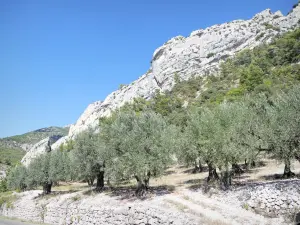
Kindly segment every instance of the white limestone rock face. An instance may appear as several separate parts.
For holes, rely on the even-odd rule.
[[[218,71],[219,63],[223,60],[246,48],[252,48],[262,43],[269,42],[277,35],[293,29],[299,26],[300,12],[299,4],[289,15],[283,16],[280,11],[273,13],[268,9],[263,11],[255,15],[252,19],[246,20],[237,20],[227,23],[215,25],[204,29],[193,31],[189,37],[177,36],[168,41],[162,46],[155,50],[153,56],[150,70],[135,81],[119,90],[112,93],[102,102],[100,101],[90,104],[75,124],[71,126],[67,139],[73,139],[76,135],[89,127],[94,127],[98,125],[98,119],[109,115],[112,111],[137,97],[142,97],[149,100],[157,88],[161,91],[170,90],[174,84],[174,75],[178,74],[180,78],[185,80],[189,78],[193,75],[200,76],[204,76]],[[277,29],[268,29],[267,24],[271,25]]]
[[[25,155],[22,159],[21,162],[23,165],[28,166],[32,160],[42,154],[46,153],[48,149],[48,145],[50,145],[52,150],[53,149],[55,148],[51,147],[53,146],[56,148],[58,148],[60,146],[55,143],[59,141],[58,140],[62,139],[62,136],[59,135],[55,136],[48,137],[35,144]],[[58,142],[61,143],[63,142]],[[65,139],[64,137],[63,139]]]
[[[137,97],[142,97],[146,99],[149,99],[155,91],[155,90],[159,88],[154,79],[150,69],[147,73],[142,76],[136,81],[132,83],[121,88],[121,89],[109,94],[103,102],[98,101],[90,104],[74,125],[71,126],[68,137],[73,138],[79,133],[89,128],[89,127],[93,128],[98,125],[98,121],[100,117],[104,117],[109,116],[112,111],[120,107],[125,103],[130,101]]]
[[[28,166],[33,159],[37,157],[37,156],[46,152],[46,147],[48,143],[49,139],[50,138],[45,138],[33,146],[26,154],[22,159],[21,162],[23,165]]]

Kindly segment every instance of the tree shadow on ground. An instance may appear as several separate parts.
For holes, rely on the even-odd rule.
[[[201,179],[191,179],[184,182],[186,184],[201,184],[199,183],[203,180]]]
[[[136,196],[135,191],[136,193],[136,188],[135,186],[117,187],[113,187],[109,188],[104,192],[107,194],[112,197],[116,197],[120,200],[131,200],[133,201],[138,199],[143,200],[145,200],[153,197],[166,195],[174,192],[175,190],[175,186],[171,185],[160,185],[162,186],[149,187],[148,189],[143,196],[140,197]]]
[[[289,178],[284,177],[283,174],[272,174],[270,175],[260,176],[259,179],[263,179],[267,181],[274,180],[287,180],[295,178],[300,179],[300,174],[296,174],[293,176]]]
[[[207,178],[202,178],[204,179],[192,179],[185,182],[187,184],[192,184],[187,187],[187,188],[192,191],[199,191],[200,189],[203,190],[208,186],[206,185],[210,185],[207,182]]]
[[[167,170],[169,171],[165,171],[163,175],[168,175],[175,174],[177,172],[173,170]]]
[[[191,168],[184,171],[183,172],[183,173],[194,174],[208,172],[208,167],[206,166],[202,166],[202,171],[201,172],[195,169],[196,168]]]
[[[242,175],[236,175],[232,177],[233,180],[237,180],[237,181],[245,179],[250,177],[250,175],[244,174]]]

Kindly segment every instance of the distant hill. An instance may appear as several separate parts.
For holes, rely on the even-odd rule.
[[[33,131],[20,135],[13,136],[0,139],[0,148],[12,148],[21,149],[27,151],[35,144],[44,139],[50,136],[58,135],[63,136],[64,136],[68,135],[69,127],[46,127],[48,128],[43,128]]]
[[[68,135],[69,127],[51,127],[43,128],[33,131],[20,135],[13,136],[0,139],[0,164],[9,165],[13,165],[19,162],[26,153],[34,145],[44,139],[51,136],[64,136]]]

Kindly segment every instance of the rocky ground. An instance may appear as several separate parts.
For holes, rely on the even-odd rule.
[[[276,172],[282,172],[283,165],[271,160],[267,160],[259,166],[233,179],[233,185],[229,190],[223,191],[216,187],[210,186],[205,186],[205,179],[207,172],[192,174],[190,168],[179,167],[170,168],[162,178],[152,180],[152,187],[146,199],[137,199],[134,195],[134,188],[129,184],[113,188],[108,188],[102,193],[95,193],[85,184],[80,183],[64,184],[54,188],[52,194],[48,196],[41,196],[41,190],[29,191],[16,194],[17,198],[10,204],[0,210],[0,215],[25,219],[30,221],[43,222],[50,224],[147,224],[183,224],[187,225],[202,224],[285,224],[291,224],[296,214],[300,212],[300,179],[280,180],[274,179]],[[295,163],[293,169],[298,173],[300,169],[299,163]]]

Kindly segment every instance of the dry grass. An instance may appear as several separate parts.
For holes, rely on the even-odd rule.
[[[208,173],[206,172],[200,173],[196,173],[194,174],[190,172],[193,169],[190,167],[175,166],[170,168],[169,168],[164,175],[158,178],[156,178],[150,179],[150,185],[154,187],[161,186],[175,186],[176,188],[177,189],[190,187],[192,185],[197,184],[201,184],[202,181],[207,177]]]
[[[59,191],[72,192],[84,190],[88,188],[88,185],[85,183],[81,183],[77,182],[71,183],[62,182],[58,185],[60,186],[56,186],[52,188],[52,191]]]

